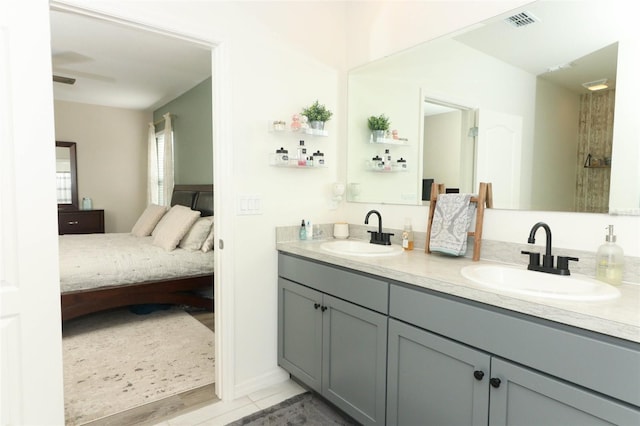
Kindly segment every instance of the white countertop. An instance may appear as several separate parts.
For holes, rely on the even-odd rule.
[[[458,258],[427,254],[422,250],[415,250],[394,256],[382,257],[368,257],[335,255],[319,248],[325,240],[299,241],[277,243],[276,248],[282,252],[294,254],[401,282],[537,317],[640,343],[640,285],[626,284],[620,285],[621,297],[612,300],[599,302],[573,302],[521,296],[495,290],[486,289],[463,277],[459,271],[462,267],[475,263],[467,258]],[[483,260],[479,263],[491,263]]]

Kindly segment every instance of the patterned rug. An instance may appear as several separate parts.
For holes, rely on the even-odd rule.
[[[146,315],[137,315],[125,309],[95,314],[67,322],[63,330],[63,344],[65,411],[67,425],[79,425],[183,392],[209,384],[214,383],[214,333],[179,307],[152,312]]]
[[[226,426],[297,426],[301,425],[310,426],[322,426],[333,425],[350,426],[359,424],[352,419],[338,411],[313,393],[308,392],[297,395],[278,404],[245,417]]]

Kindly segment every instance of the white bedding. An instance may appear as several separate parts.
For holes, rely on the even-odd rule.
[[[117,285],[138,283],[213,273],[214,267],[213,251],[203,252],[199,250],[191,251],[178,248],[169,252],[152,244],[153,237],[137,237],[127,233],[106,233],[108,234],[59,235],[60,275],[60,285],[61,293]]]

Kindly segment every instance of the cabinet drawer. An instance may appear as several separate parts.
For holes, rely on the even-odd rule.
[[[611,396],[640,407],[640,344],[608,337],[524,315],[483,307],[403,286],[392,284],[390,288],[389,315],[398,319],[469,345]]]
[[[104,210],[89,210],[85,211],[59,212],[58,217],[59,234],[75,234],[98,233],[104,233]]]
[[[279,276],[334,296],[385,314],[388,312],[388,283],[384,281],[311,261],[284,254],[279,254]]]

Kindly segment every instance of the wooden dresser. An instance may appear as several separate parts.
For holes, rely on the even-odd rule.
[[[58,212],[58,223],[59,235],[66,234],[77,234],[100,233],[104,233],[104,210],[67,210]]]

